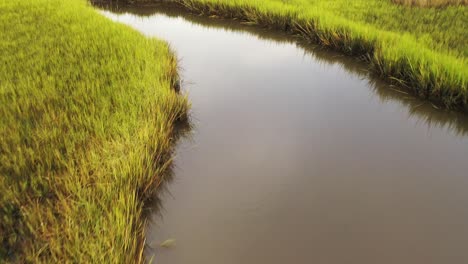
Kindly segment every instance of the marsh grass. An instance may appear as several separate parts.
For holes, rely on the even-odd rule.
[[[0,25],[3,30],[0,41],[0,139],[0,263],[139,263],[143,261],[145,219],[143,215],[146,201],[150,199],[171,166],[171,157],[174,140],[174,123],[187,119],[188,101],[171,88],[177,83],[177,62],[165,42],[147,38],[130,28],[110,21],[99,14],[83,0],[25,0],[25,1],[0,1]]]

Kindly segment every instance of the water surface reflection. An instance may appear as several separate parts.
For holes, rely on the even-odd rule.
[[[178,10],[157,10],[141,9],[125,10],[122,14],[104,13],[111,18],[128,24],[148,35],[160,37],[170,42],[181,59],[182,73],[193,104],[194,131],[192,139],[179,145],[175,178],[162,198],[165,209],[154,215],[154,224],[149,228],[148,241],[157,254],[157,263],[234,263],[328,263],[431,264],[468,262],[468,119],[464,115],[440,110],[375,79],[354,59],[292,41],[286,36],[228,21],[208,20],[194,16],[181,15]],[[177,248],[162,249],[154,245],[169,238],[177,239]],[[147,17],[128,13],[142,11]]]

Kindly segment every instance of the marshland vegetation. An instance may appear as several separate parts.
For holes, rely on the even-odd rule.
[[[126,263],[143,261],[144,223],[143,213],[144,201],[150,197],[170,165],[175,121],[185,119],[188,107],[187,99],[173,90],[177,77],[177,63],[166,43],[146,38],[128,27],[111,22],[100,15],[83,0],[26,0],[0,2],[0,24],[2,28],[0,68],[0,197],[0,262],[65,262]],[[466,57],[467,53],[466,6],[448,6],[441,9],[409,8],[386,1],[262,0],[176,0],[190,11],[205,15],[239,19],[248,23],[271,27],[299,35],[306,39],[360,58],[368,63],[373,71],[428,98],[441,101],[447,106],[467,109],[468,102]]]
[[[142,216],[145,200],[150,197],[171,163],[170,155],[173,143],[173,122],[186,119],[188,100],[173,90],[177,76],[176,61],[166,42],[147,38],[129,27],[112,22],[101,15],[84,0],[26,0],[26,1],[0,1],[0,26],[2,30],[0,45],[0,167],[0,262],[31,263],[129,263],[142,261],[145,220]]]

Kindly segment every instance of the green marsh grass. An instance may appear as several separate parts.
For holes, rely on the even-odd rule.
[[[145,219],[143,215],[145,204],[170,168],[175,122],[186,120],[189,106],[186,97],[175,92],[173,88],[177,79],[177,63],[167,44],[158,40],[147,38],[129,27],[115,23],[103,17],[84,0],[26,0],[22,1],[0,1],[0,26],[2,30],[0,41],[0,191],[0,263],[143,263]]]

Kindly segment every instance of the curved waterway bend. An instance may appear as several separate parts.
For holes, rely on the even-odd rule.
[[[369,77],[363,66],[351,59],[328,52],[314,51],[314,47],[295,44],[282,35],[242,26],[235,23],[182,15],[173,10],[132,9],[133,14],[103,12],[113,19],[130,25],[147,35],[167,40],[179,57],[185,87],[193,104],[192,116],[194,127],[191,137],[178,145],[174,178],[162,196],[162,209],[154,214],[148,233],[148,255],[156,253],[156,262],[161,264],[316,263],[395,264],[468,263],[468,120],[464,115],[442,111]],[[158,245],[167,239],[176,239],[176,247],[165,248]]]

